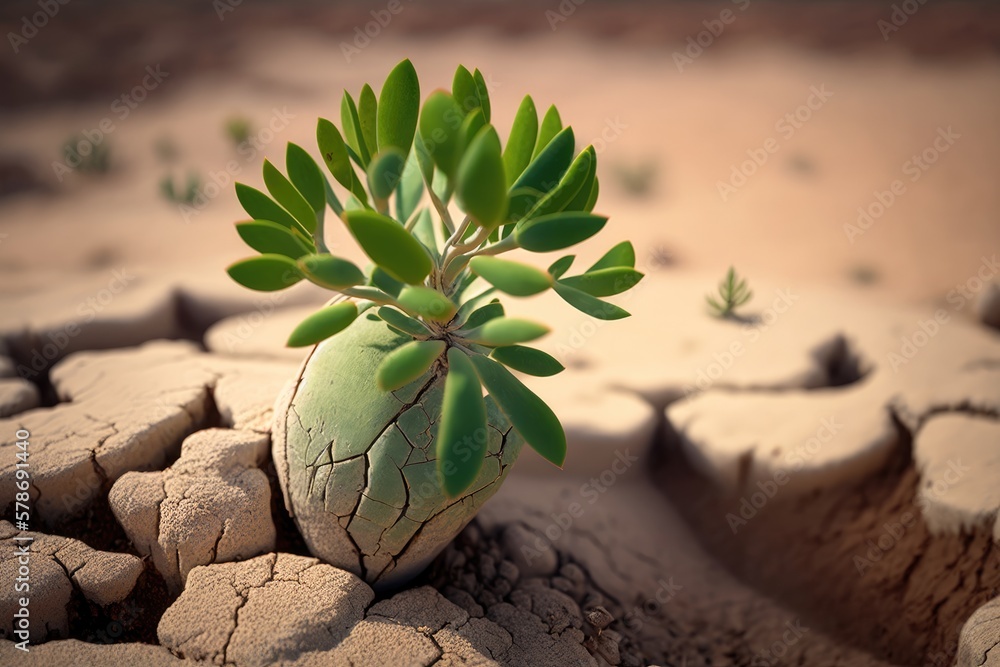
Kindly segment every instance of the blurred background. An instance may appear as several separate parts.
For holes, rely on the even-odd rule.
[[[600,155],[601,211],[611,216],[609,236],[634,239],[646,270],[723,270],[733,263],[744,275],[802,283],[822,283],[907,303],[942,302],[971,279],[1000,244],[1000,4],[902,0],[878,2],[613,2],[609,0],[307,2],[6,0],[0,11],[5,44],[0,53],[0,293],[43,309],[46,290],[86,274],[117,268],[150,275],[215,272],[247,253],[230,225],[243,216],[232,190],[234,179],[260,187],[263,158],[281,162],[287,140],[312,148],[316,116],[338,119],[341,90],[356,92],[368,80],[377,88],[392,65],[410,56],[427,92],[448,85],[457,63],[483,70],[492,88],[494,122],[504,135],[523,94],[531,92],[540,108],[556,102],[582,145],[592,142]],[[335,252],[361,258],[338,228],[331,239]]]

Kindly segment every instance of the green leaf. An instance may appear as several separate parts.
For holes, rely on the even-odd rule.
[[[508,202],[506,178],[499,137],[492,126],[486,126],[473,140],[463,156],[458,169],[456,195],[460,207],[482,227],[492,228],[505,218]]]
[[[475,109],[465,117],[459,130],[461,151],[463,155],[476,136],[486,125],[483,114],[481,109]]]
[[[339,199],[333,190],[330,183],[325,174],[322,174],[323,183],[326,202],[338,217],[340,216],[344,209]]]
[[[241,238],[252,248],[260,253],[285,255],[293,260],[314,251],[311,242],[296,236],[294,232],[283,226],[270,221],[256,220],[254,221],[237,223],[236,228]]]
[[[490,256],[478,256],[472,258],[470,262],[470,269],[476,274],[501,291],[514,296],[529,296],[542,292],[552,286],[552,278],[548,273],[529,265],[509,260],[502,259]]]
[[[319,213],[325,210],[326,198],[322,172],[311,156],[301,147],[293,143],[288,143],[286,150],[286,165],[290,179],[295,188],[302,194],[315,213]]]
[[[328,120],[320,118],[317,125],[317,142],[325,163],[331,173],[338,182],[361,201],[366,203],[367,195],[352,165],[346,144],[335,126]]]
[[[547,270],[554,279],[559,279],[571,266],[575,259],[575,255],[567,255],[554,262]]]
[[[541,217],[518,224],[515,228],[514,235],[519,246],[533,252],[546,252],[566,248],[589,238],[600,231],[606,223],[606,217],[580,212],[564,212]]]
[[[587,205],[594,190],[594,186],[597,176],[597,156],[595,151],[591,145],[583,152],[589,152],[591,159],[588,170],[579,188],[574,196],[565,205],[561,210],[572,211],[588,211],[593,209],[593,205],[587,210]]]
[[[445,382],[442,404],[441,421],[437,435],[436,451],[437,469],[446,496],[454,498],[467,489],[475,480],[479,473],[487,450],[488,438],[486,408],[481,385],[474,367],[468,356],[456,348],[449,348],[447,355],[449,367]]]
[[[564,278],[559,282],[595,297],[604,297],[619,294],[635,286],[642,279],[643,274],[629,267],[613,267],[604,269],[592,270],[580,275]]]
[[[420,169],[421,179],[427,183],[431,183],[435,174],[434,161],[431,152],[428,148],[423,135],[423,114],[421,114],[420,124],[420,131],[415,135],[414,144],[414,154]]]
[[[533,376],[546,377],[555,375],[565,370],[564,366],[552,356],[540,350],[534,348],[518,345],[498,347],[492,351],[491,357],[513,369]]]
[[[606,253],[592,266],[588,270],[589,273],[597,270],[618,267],[623,267],[634,268],[635,264],[635,254],[634,249],[630,241],[623,241],[613,247]]]
[[[437,248],[437,243],[434,226],[434,221],[429,209],[425,207],[419,214],[412,229],[412,234],[428,251],[435,260],[439,258],[440,254]]]
[[[371,266],[369,284],[380,289],[384,292],[394,297],[397,297],[405,285],[393,277],[383,269],[373,264]]]
[[[576,309],[598,319],[605,320],[615,320],[630,316],[628,312],[618,306],[600,300],[586,293],[557,281],[553,288],[559,296]]]
[[[376,263],[397,279],[409,284],[419,284],[424,280],[433,268],[433,262],[425,248],[398,223],[392,219],[372,211],[356,210],[343,213],[349,229],[367,255]]]
[[[402,152],[397,149],[390,147],[379,152],[370,162],[367,172],[369,189],[376,200],[387,200],[399,183],[403,173],[406,159]]]
[[[457,310],[457,306],[445,295],[431,288],[420,286],[407,286],[400,293],[397,299],[399,303],[411,311],[416,313],[425,319],[440,322],[448,322],[453,318]]]
[[[548,192],[557,185],[573,159],[575,148],[575,139],[572,128],[566,128],[556,135],[541,152],[532,161],[511,187],[510,219],[516,221],[522,217]]]
[[[428,98],[423,107],[420,117],[420,134],[426,152],[441,171],[453,178],[457,170],[461,156],[462,138],[460,131],[464,116],[458,104],[451,95],[443,91],[435,91]],[[429,178],[424,167],[425,177]]]
[[[522,173],[531,160],[538,131],[538,120],[535,105],[529,94],[523,98],[515,116],[503,155],[508,189]]]
[[[423,196],[424,186],[416,151],[413,151],[410,155],[403,168],[402,177],[397,187],[395,204],[396,208],[397,219],[401,221],[408,221],[415,211]]]
[[[595,176],[593,183],[592,189],[583,210],[590,213],[595,207],[599,194],[599,178]]]
[[[378,309],[377,314],[386,324],[404,334],[416,337],[426,337],[432,334],[427,327],[418,320],[409,316],[394,308],[387,306],[383,306]]]
[[[563,129],[561,119],[556,106],[551,104],[542,120],[539,130],[539,134],[532,158],[538,157],[541,152],[558,133]]]
[[[290,229],[298,229],[304,236],[308,237],[309,233],[296,219],[264,193],[250,186],[236,182],[235,186],[238,199],[246,212],[253,218],[259,220],[266,220],[274,222]]]
[[[370,154],[374,158],[378,146],[377,139],[377,108],[378,104],[373,90],[370,85],[366,83],[363,87],[358,100],[358,117],[360,125],[361,133]]]
[[[365,277],[361,270],[354,264],[347,260],[327,254],[312,254],[298,259],[298,269],[314,284],[330,289],[341,290],[364,283]]]
[[[505,313],[503,305],[495,300],[492,302],[484,305],[473,311],[462,325],[463,328],[470,329],[476,328],[495,318],[503,317]]]
[[[480,102],[480,106],[483,111],[485,121],[489,124],[491,117],[491,104],[489,96],[489,91],[484,76],[478,68],[473,71],[473,76],[476,86]]]
[[[275,166],[265,159],[263,167],[264,182],[271,196],[295,218],[307,231],[310,235],[315,231],[317,223],[316,213],[303,196],[292,184]]]
[[[400,346],[388,354],[379,366],[376,372],[376,381],[379,388],[383,391],[394,391],[423,376],[446,349],[446,342],[439,340],[429,341],[411,341]]]
[[[368,147],[364,139],[357,107],[352,96],[345,89],[341,105],[341,124],[344,129],[344,137],[346,142],[353,150],[360,166],[365,170],[371,159],[371,152],[375,149],[375,145]]]
[[[295,348],[313,345],[338,333],[351,324],[358,315],[357,307],[354,302],[345,301],[321,309],[308,317],[299,324],[288,338],[287,346]]]
[[[589,177],[593,178],[596,167],[596,154],[592,146],[588,146],[571,164],[556,187],[543,197],[525,216],[525,220],[531,219],[560,212],[566,209],[587,182]]]
[[[462,111],[462,115],[465,116],[477,109],[482,109],[483,105],[481,100],[479,88],[474,77],[465,66],[459,65],[455,73],[453,80],[452,91],[454,98],[459,105]],[[484,123],[485,121],[485,111],[484,113]]]
[[[480,326],[473,329],[463,329],[461,335],[468,340],[487,346],[507,346],[534,340],[543,336],[551,331],[548,326],[532,321],[520,318],[506,317],[498,317],[489,320]]]
[[[420,92],[417,74],[411,62],[405,58],[389,74],[380,93],[378,104],[378,149],[381,151],[391,147],[397,149],[405,156],[409,154],[417,124],[420,107]]]
[[[561,468],[566,454],[566,438],[562,426],[553,411],[536,395],[499,363],[480,355],[475,355],[471,360],[480,379],[494,401],[527,443],[546,459]]]
[[[233,280],[244,286],[257,291],[277,291],[291,286],[300,281],[303,277],[295,261],[283,255],[273,254],[266,254],[238,261],[227,268],[227,272]]]

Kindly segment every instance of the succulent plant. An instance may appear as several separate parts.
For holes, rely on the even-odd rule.
[[[230,277],[252,290],[278,290],[306,280],[339,293],[325,306],[304,320],[289,336],[289,346],[315,346],[276,407],[274,456],[286,503],[314,554],[382,586],[401,582],[419,571],[470,519],[503,480],[524,442],[558,467],[566,456],[566,436],[555,413],[510,371],[545,377],[564,370],[555,358],[526,344],[549,332],[543,324],[507,315],[496,294],[528,297],[552,289],[573,307],[602,320],[628,317],[627,311],[601,299],[631,289],[641,278],[630,242],[618,243],[580,275],[567,276],[575,256],[562,256],[546,270],[499,255],[518,249],[534,253],[556,252],[590,238],[604,228],[607,218],[593,213],[599,190],[593,146],[576,153],[575,138],[553,105],[540,121],[530,95],[521,102],[505,147],[492,124],[489,93],[482,73],[458,67],[451,91],[435,90],[421,103],[419,81],[408,59],[390,71],[379,96],[366,84],[357,99],[344,91],[339,128],[326,118],[318,121],[316,142],[341,196],[305,149],[288,143],[285,175],[267,160],[262,168],[267,193],[237,183],[237,197],[253,220],[236,224],[239,235],[260,254],[229,266]],[[323,233],[327,206],[338,216],[373,264],[365,269],[328,251]]]

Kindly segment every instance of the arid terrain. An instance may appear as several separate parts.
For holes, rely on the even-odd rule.
[[[73,0],[26,37],[38,5],[14,2],[0,20],[11,46],[0,59],[0,506],[0,662],[13,665],[553,665],[1000,665],[1000,125],[1000,12],[985,3],[706,3],[517,3],[259,4],[95,5]],[[607,241],[632,240],[644,281],[616,301],[634,316],[611,324],[588,318],[552,296],[513,300],[508,309],[553,325],[540,346],[568,367],[559,377],[524,380],[553,406],[567,430],[570,454],[561,472],[525,448],[502,489],[424,574],[403,590],[385,592],[312,557],[284,506],[271,453],[273,405],[307,352],[283,347],[288,332],[327,295],[307,285],[271,294],[250,292],[230,281],[223,268],[247,253],[232,224],[245,218],[232,189],[235,180],[262,188],[262,160],[282,161],[286,141],[313,149],[317,116],[339,119],[341,94],[381,80],[404,57],[420,71],[423,95],[449,84],[457,63],[479,68],[489,83],[494,122],[503,135],[526,92],[543,108],[555,102],[582,146],[595,145]],[[747,278],[755,296],[733,319],[711,317],[704,300],[732,265]],[[31,543],[31,652],[17,650],[19,547]],[[366,261],[345,227],[330,224],[330,250],[360,263]],[[18,526],[18,469],[30,473],[28,527]],[[63,144],[88,139],[96,156],[67,156]],[[607,246],[584,244],[578,262],[594,262]],[[517,258],[545,267],[553,258],[524,253]]]

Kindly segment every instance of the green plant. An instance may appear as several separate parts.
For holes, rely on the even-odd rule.
[[[252,220],[236,224],[238,233],[259,255],[231,264],[228,275],[251,290],[281,290],[305,279],[339,295],[293,330],[289,346],[316,346],[276,411],[274,451],[287,504],[313,552],[376,583],[411,574],[448,541],[499,486],[524,440],[550,462],[562,467],[566,452],[566,436],[554,412],[510,371],[548,377],[564,369],[555,358],[527,344],[549,332],[543,324],[508,315],[497,294],[525,297],[552,289],[573,307],[604,321],[627,317],[627,311],[602,299],[628,290],[641,279],[630,242],[618,243],[582,274],[567,276],[575,256],[562,256],[546,270],[500,256],[517,248],[535,254],[559,251],[590,238],[605,226],[606,217],[592,213],[597,198],[596,155],[592,146],[576,153],[573,129],[564,127],[554,105],[540,122],[530,95],[522,101],[504,147],[491,121],[490,100],[482,73],[458,67],[451,91],[435,90],[421,103],[419,81],[408,59],[390,72],[379,96],[366,84],[357,100],[344,91],[339,128],[326,118],[317,122],[317,143],[333,184],[305,149],[290,143],[285,156],[287,176],[266,160],[262,171],[267,193],[237,183],[237,196]],[[365,269],[330,253],[325,243],[326,207],[330,207],[373,263]]]
[[[182,189],[175,187],[174,178],[170,175],[165,175],[160,182],[160,190],[165,199],[172,202],[190,205],[194,203],[198,195],[201,184],[201,179],[198,173],[193,171],[189,171],[187,177],[186,183]]]
[[[226,134],[234,145],[238,147],[249,139],[251,132],[251,124],[249,120],[242,116],[232,116],[226,120],[224,127]]]
[[[656,162],[652,160],[648,160],[641,163],[635,164],[620,163],[615,166],[613,172],[620,186],[629,194],[635,197],[646,197],[651,193],[658,173],[658,168]]]
[[[85,172],[96,174],[104,174],[110,170],[110,147],[106,141],[92,141],[81,134],[68,138],[63,145],[63,154],[67,164],[70,168]]]
[[[715,315],[722,318],[731,317],[734,313],[735,309],[747,303],[753,297],[753,292],[748,287],[745,279],[739,277],[731,266],[725,277],[720,283],[718,289],[718,300],[711,293],[705,297],[710,308]]]

